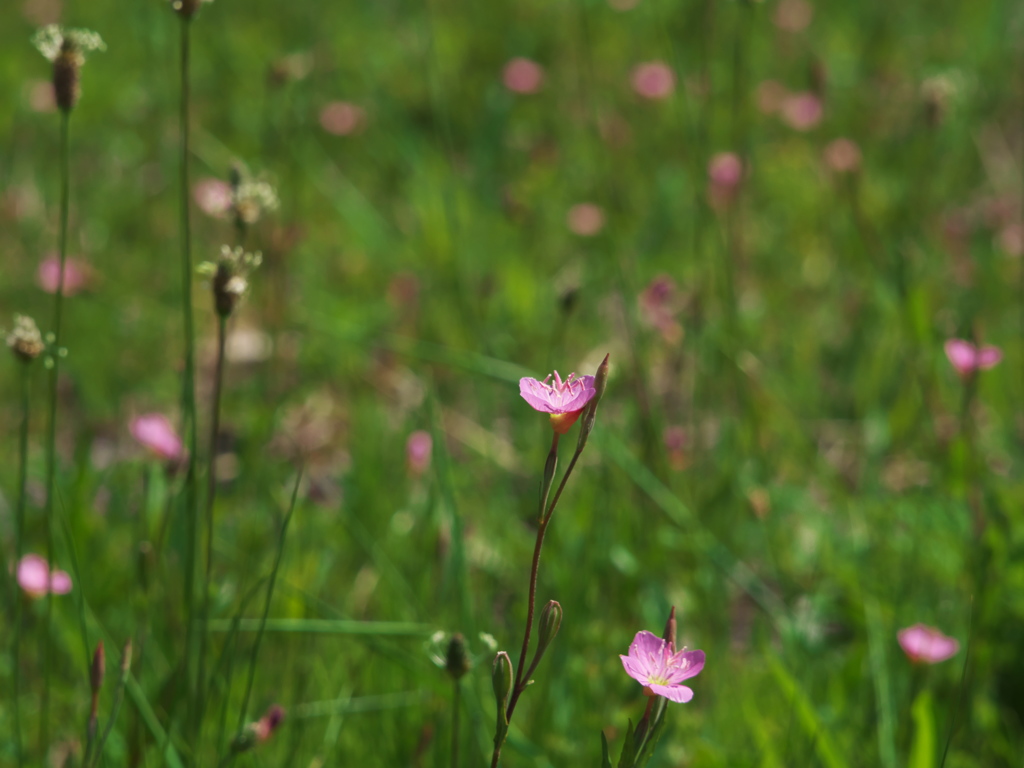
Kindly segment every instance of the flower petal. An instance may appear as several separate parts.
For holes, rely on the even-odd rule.
[[[977,365],[977,349],[973,344],[967,341],[959,339],[949,339],[944,346],[946,355],[950,362],[958,373],[964,374],[973,370]]]
[[[678,703],[685,703],[690,701],[693,697],[693,691],[688,687],[680,685],[673,686],[655,685],[647,685],[655,693]]]
[[[547,413],[558,413],[552,402],[552,389],[538,380],[529,377],[525,377],[520,380],[520,393],[523,398],[531,407],[540,412]]]

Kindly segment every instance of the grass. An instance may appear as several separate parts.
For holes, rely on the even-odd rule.
[[[64,298],[56,433],[54,563],[75,576],[73,595],[55,597],[49,633],[45,600],[21,599],[19,720],[27,764],[38,764],[47,643],[52,643],[49,731],[53,750],[84,739],[89,703],[88,659],[101,638],[109,654],[99,733],[120,691],[115,650],[132,638],[133,662],[101,765],[218,765],[237,731],[278,702],[289,714],[274,738],[236,759],[235,765],[450,765],[452,682],[430,659],[433,632],[463,633],[475,664],[459,686],[461,765],[483,765],[491,753],[495,714],[487,633],[517,659],[549,426],[517,396],[519,376],[592,371],[607,352],[613,368],[594,432],[546,534],[537,601],[559,600],[565,620],[514,713],[502,766],[599,765],[604,731],[613,757],[647,703],[617,659],[639,629],[659,630],[676,605],[681,641],[708,653],[691,704],[671,705],[652,765],[1018,766],[1024,746],[1019,650],[1024,632],[1021,501],[1024,264],[1006,243],[1024,216],[1022,12],[1010,2],[817,3],[806,31],[779,29],[780,1],[648,0],[621,12],[601,0],[475,4],[460,0],[206,4],[191,25],[191,178],[226,177],[234,161],[275,182],[282,205],[245,231],[245,248],[264,252],[249,295],[230,320],[217,452],[216,497],[204,666],[209,693],[194,741],[184,700],[185,605],[203,605],[182,583],[191,545],[183,477],[147,455],[127,433],[130,417],[155,410],[179,422],[184,360],[179,232],[179,21],[164,3],[66,3],[62,22],[100,31],[109,48],[86,63],[70,138],[68,255],[94,267],[92,290]],[[54,298],[35,287],[37,264],[59,244],[59,116],[30,108],[32,88],[50,69],[27,41],[47,8],[33,2],[0,9],[0,201],[0,312],[32,315],[46,334]],[[0,372],[0,547],[14,561],[23,371],[13,359]],[[25,552],[46,552],[46,369],[31,368]],[[208,434],[217,322],[207,286],[195,280],[197,428]],[[896,644],[896,630],[921,620],[960,640],[960,654],[934,667],[912,667]],[[800,132],[758,106],[765,80],[823,97],[821,124]],[[948,337],[974,338],[1003,348],[1004,361],[965,387],[942,354]],[[639,296],[662,273],[674,280],[676,337],[665,338],[644,317]],[[707,162],[722,151],[738,152],[748,172],[727,208],[709,200]],[[193,258],[212,259],[237,237],[230,221],[191,211]],[[644,101],[629,88],[633,66],[664,59],[678,77],[671,99]],[[540,62],[546,77],[538,93],[518,96],[501,86],[502,66],[517,55]],[[321,107],[339,99],[362,106],[367,121],[355,135],[332,136],[318,124]],[[432,467],[420,476],[407,469],[404,440],[416,429],[434,435]],[[602,206],[605,228],[585,238],[566,227],[568,208],[584,201]],[[829,172],[822,153],[839,136],[860,146],[860,172]],[[15,712],[8,694],[0,699],[0,764],[15,763]],[[0,650],[0,691],[11,691],[13,634]],[[209,467],[205,439],[198,444],[198,510]],[[241,331],[271,351],[240,358]],[[665,446],[672,428],[684,430],[685,444]]]

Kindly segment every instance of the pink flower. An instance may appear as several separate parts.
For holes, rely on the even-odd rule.
[[[322,128],[329,133],[339,136],[350,135],[357,132],[366,124],[366,111],[361,107],[351,103],[340,101],[334,101],[324,106],[319,115],[319,120]]]
[[[949,659],[959,651],[959,644],[957,640],[946,636],[937,629],[919,623],[898,632],[898,642],[904,651],[912,662],[934,664]]]
[[[85,262],[72,258],[66,258],[64,266],[64,275],[63,292],[64,296],[73,296],[86,288],[91,278],[91,269]],[[37,280],[40,287],[48,293],[55,294],[58,288],[60,273],[61,273],[59,256],[49,256],[40,263],[37,274]]]
[[[65,571],[55,570],[51,573],[46,559],[36,554],[27,554],[20,561],[17,568],[17,580],[22,589],[31,597],[38,598],[50,593],[60,595],[68,593],[72,587],[71,577]]]
[[[593,236],[599,233],[604,225],[604,213],[600,206],[592,203],[580,203],[571,207],[567,214],[567,226],[575,234],[585,237]]]
[[[819,124],[823,116],[823,106],[821,100],[809,91],[787,95],[781,105],[781,119],[792,128],[799,131],[808,131]]]
[[[544,70],[537,62],[521,57],[517,57],[510,60],[503,69],[503,82],[506,88],[516,93],[525,94],[531,94],[536,92],[541,88],[544,78]]]
[[[773,80],[767,80],[762,82],[757,86],[756,95],[758,106],[761,112],[767,115],[777,113],[781,108],[788,94],[787,89],[780,82]]]
[[[812,21],[814,9],[806,0],[781,0],[776,9],[773,20],[777,28],[786,31],[795,33],[803,31]]]
[[[595,396],[594,377],[588,375],[577,378],[574,373],[569,375],[565,381],[561,379],[557,370],[542,381],[526,377],[520,379],[520,393],[530,406],[537,411],[550,414],[553,429],[559,434],[565,434],[576,421],[589,401]],[[555,384],[547,384],[553,375]]]
[[[675,75],[672,69],[662,61],[652,61],[639,64],[633,69],[631,79],[633,90],[639,95],[647,99],[660,100],[667,98],[675,91]]]
[[[32,80],[28,85],[28,99],[30,108],[35,112],[44,113],[56,112],[57,106],[52,83],[48,80]]]
[[[659,275],[641,292],[638,298],[638,302],[641,318],[644,322],[659,331],[666,342],[675,343],[681,339],[683,333],[681,327],[675,318],[678,311],[678,303],[676,286],[672,278],[667,275]]]
[[[829,169],[836,173],[852,173],[859,170],[861,162],[861,151],[855,142],[845,138],[837,138],[828,144],[823,151],[823,158]]]
[[[411,474],[418,476],[424,474],[430,465],[432,452],[432,438],[429,432],[419,430],[411,433],[407,438],[406,449],[407,466]]]
[[[224,218],[233,205],[233,194],[230,184],[222,180],[214,178],[204,178],[197,181],[193,186],[193,198],[200,209],[209,216],[217,218]]]
[[[959,339],[950,339],[945,343],[944,348],[947,357],[959,375],[965,377],[977,370],[984,370],[992,368],[1002,360],[1002,351],[996,346],[985,346],[979,347],[968,341]]]
[[[642,631],[637,633],[627,655],[619,656],[628,675],[643,685],[645,696],[659,695],[680,703],[689,702],[693,697],[693,690],[681,683],[700,673],[705,665],[705,653],[699,650],[674,652],[673,644],[648,631]]]
[[[264,716],[254,723],[251,726],[254,737],[257,743],[263,743],[270,739],[270,738],[284,720],[285,710],[280,706],[275,704],[270,707]]]
[[[156,413],[150,413],[134,418],[130,424],[130,431],[135,439],[161,459],[175,461],[184,457],[183,442],[166,416]]]
[[[742,161],[736,153],[730,152],[724,152],[713,155],[708,165],[709,189],[708,193],[710,202],[714,208],[723,208],[728,206],[736,195],[739,185],[742,180],[744,170]]]

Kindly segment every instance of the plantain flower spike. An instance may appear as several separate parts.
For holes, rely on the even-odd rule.
[[[29,317],[21,315],[15,315],[15,328],[7,334],[6,341],[8,346],[19,360],[25,363],[30,363],[44,351],[45,345],[40,332],[35,322]]]
[[[224,244],[218,259],[213,262],[203,262],[196,268],[200,274],[211,279],[215,308],[219,316],[226,318],[232,314],[239,301],[248,290],[248,275],[262,263],[262,256],[261,252],[250,253],[239,247],[232,248]]]
[[[39,29],[33,37],[32,42],[45,58],[53,64],[52,81],[56,103],[63,112],[68,113],[74,108],[80,96],[80,70],[89,52],[106,50],[106,46],[100,35],[93,31],[82,29],[65,29],[59,25],[51,24]]]

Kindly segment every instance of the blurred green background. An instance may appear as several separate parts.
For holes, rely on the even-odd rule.
[[[538,488],[550,427],[518,397],[519,376],[592,371],[607,351],[614,367],[592,441],[566,491],[547,538],[537,598],[562,602],[565,623],[516,712],[503,766],[598,765],[602,728],[616,747],[646,701],[618,661],[639,629],[660,630],[675,604],[681,641],[708,653],[692,704],[674,706],[653,766],[1019,766],[1024,752],[1024,577],[1021,503],[1024,253],[1024,6],[1012,1],[660,0],[213,2],[192,23],[192,181],[226,177],[235,162],[275,185],[281,204],[249,229],[246,245],[265,257],[232,330],[219,449],[211,657],[215,683],[200,743],[187,743],[173,700],[183,646],[180,479],[146,456],[127,431],[130,418],[154,410],[177,419],[182,359],[178,214],[178,17],[158,0],[11,0],[0,13],[0,317],[30,313],[46,332],[53,300],[37,286],[36,270],[57,245],[59,117],[48,105],[49,65],[28,42],[37,26],[55,21],[100,32],[109,50],[89,56],[71,126],[71,255],[92,267],[88,289],[66,300],[60,413],[56,559],[76,584],[55,606],[54,753],[83,738],[90,699],[86,659],[102,637],[111,671],[124,638],[136,642],[135,681],[107,747],[107,765],[158,765],[163,728],[185,764],[217,765],[239,714],[254,631],[225,632],[231,618],[258,619],[297,468],[306,477],[290,529],[258,663],[248,720],[278,702],[289,712],[283,729],[237,764],[449,766],[450,682],[430,659],[433,632],[463,632],[479,659],[464,683],[462,765],[488,764],[494,717],[487,632],[515,659],[521,639]],[[36,749],[45,607],[7,587],[0,670],[0,763],[11,763],[11,604],[26,599],[22,677],[25,744]],[[0,543],[10,564],[17,470],[18,370],[12,358],[0,374]],[[42,552],[44,368],[34,366],[27,551]],[[895,632],[918,621],[936,626],[962,643],[954,659],[931,667],[910,665]],[[201,436],[207,428],[215,323],[208,287],[196,278]],[[999,345],[1003,363],[965,382],[942,354],[952,336]],[[198,261],[235,239],[230,223],[193,207],[193,246]],[[409,468],[405,441],[417,429],[434,436],[430,469]],[[100,700],[105,713],[114,695],[113,672]]]

